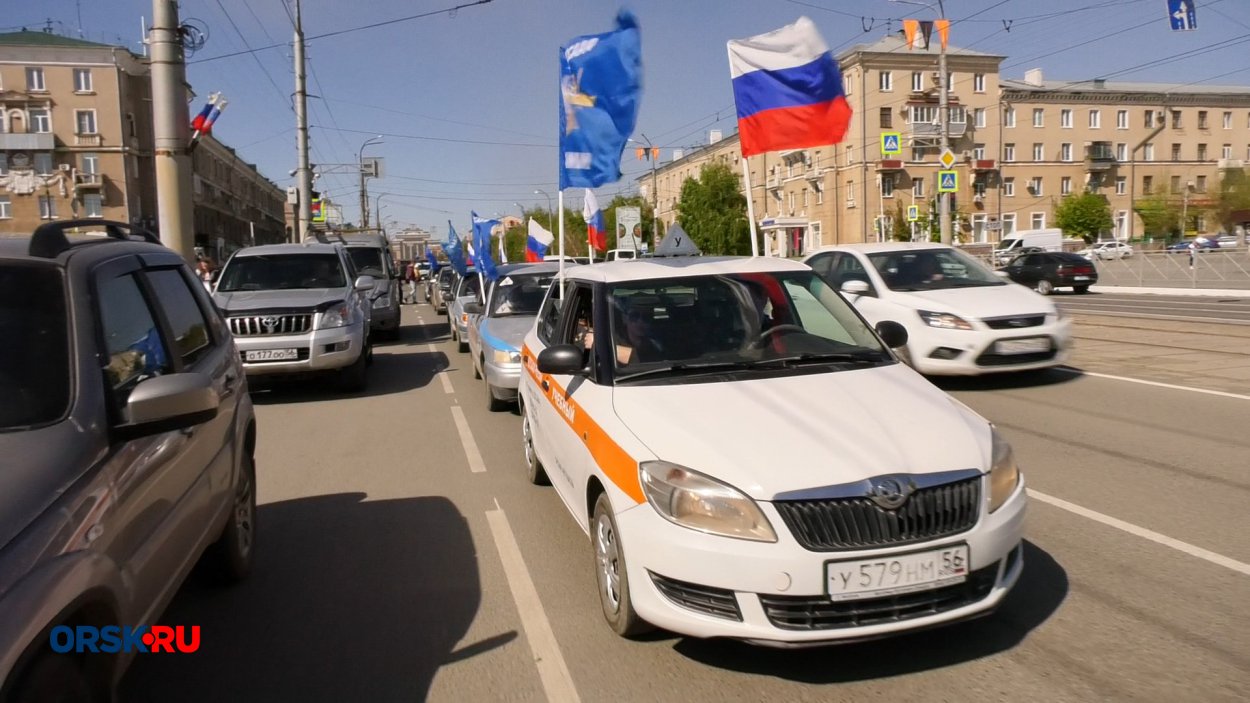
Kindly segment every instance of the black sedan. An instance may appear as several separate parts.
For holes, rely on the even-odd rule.
[[[1098,275],[1095,267],[1092,262],[1077,254],[1060,252],[1034,252],[1015,257],[1006,267],[998,269],[1014,282],[1033,288],[1043,295],[1050,295],[1057,287],[1072,287],[1077,294],[1087,293],[1090,286],[1097,283]]]

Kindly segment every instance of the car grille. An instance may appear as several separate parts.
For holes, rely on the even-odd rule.
[[[830,630],[892,623],[939,614],[975,603],[986,598],[996,583],[999,561],[991,565],[970,573],[968,579],[962,583],[930,590],[877,598],[847,601],[832,601],[826,596],[797,596],[759,595],[761,606],[773,626],[786,630]]]
[[[998,354],[987,351],[976,358],[976,363],[980,366],[998,366],[1033,363],[1046,361],[1054,358],[1058,351],[1052,348],[1048,351],[1023,354]]]
[[[699,585],[668,578],[652,573],[651,577],[658,590],[667,598],[678,606],[700,613],[730,620],[743,621],[734,592],[728,590]]]
[[[311,330],[313,314],[309,313],[287,314],[244,316],[234,316],[227,318],[232,333],[236,336],[256,336],[301,334]]]
[[[804,548],[814,551],[836,551],[900,545],[945,537],[968,530],[976,524],[980,510],[980,476],[914,491],[903,505],[893,511],[882,508],[867,497],[782,501],[775,501],[774,505],[796,539]]]
[[[1029,316],[1012,316],[993,318],[987,318],[982,321],[992,329],[1000,330],[1003,329],[1016,329],[1039,326],[1043,324],[1045,319],[1045,315],[1033,315]]]

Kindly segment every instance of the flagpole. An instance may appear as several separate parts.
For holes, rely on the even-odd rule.
[[[565,261],[564,230],[564,207],[563,203],[564,197],[564,191],[562,187],[558,191],[557,203],[558,207],[559,255],[559,274],[561,299],[563,302],[565,290],[565,279],[564,275]]]
[[[587,240],[589,255],[589,263],[594,264],[594,254],[595,248],[590,237],[590,223],[587,219]],[[585,191],[588,195],[591,191],[587,189]],[[599,206],[596,200],[596,208]],[[585,212],[585,202],[583,212]]]
[[[753,204],[753,196],[751,188],[750,177],[749,159],[744,156],[742,160],[743,168],[743,177],[746,194],[752,256],[759,256],[759,252],[757,238],[756,223]]]

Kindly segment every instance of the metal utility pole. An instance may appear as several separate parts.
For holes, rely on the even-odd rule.
[[[294,57],[294,65],[296,80],[296,95],[295,108],[297,123],[297,145],[298,155],[297,182],[299,193],[297,239],[302,242],[308,237],[311,224],[312,175],[310,166],[308,132],[305,51],[300,0],[295,0]]]
[[[195,259],[195,247],[192,184],[192,165],[189,153],[190,124],[183,48],[176,0],[153,0],[153,25],[151,29],[151,75],[159,235],[162,242],[192,263]]]
[[[942,153],[950,148],[948,121],[948,85],[949,77],[948,72],[946,42],[939,37],[940,50],[939,55],[939,110],[940,130]],[[940,237],[943,244],[952,245],[952,229],[950,199],[950,193],[940,192],[939,199]],[[944,8],[939,0],[939,7],[941,19],[945,20]]]
[[[361,217],[361,229],[366,229],[369,223],[368,198],[366,182],[368,175],[364,167],[363,160],[363,152],[369,145],[374,144],[383,143],[382,135],[378,135],[365,141],[359,149],[357,165],[359,172],[359,190]]]

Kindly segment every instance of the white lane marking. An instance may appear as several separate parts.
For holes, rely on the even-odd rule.
[[[1245,575],[1250,576],[1250,565],[1202,548],[1135,525],[1028,488],[1028,495],[1032,498],[1092,520],[1153,542],[1169,547],[1187,554]]]
[[[1056,370],[1082,375],[1094,377],[1128,382],[1151,386],[1198,393],[1230,398],[1240,400],[1250,400],[1250,395],[1241,394],[1172,384],[1141,379],[1092,372],[1060,365]]]
[[[1245,319],[1186,315],[1169,315],[1145,313],[1116,312],[1100,310],[1092,310],[1068,308],[1067,312],[1073,315],[1080,315],[1107,316],[1167,320],[1179,320],[1205,322],[1218,322],[1228,324],[1250,324]]]
[[[446,368],[438,368],[436,373],[442,384],[445,394],[453,394],[454,390],[449,376],[446,372]],[[426,346],[427,351],[433,354],[438,352],[438,348],[432,343],[428,343]]]
[[[487,470],[462,409],[460,406],[451,406],[451,412],[467,458],[471,473],[481,473]]]
[[[505,514],[501,509],[486,511],[486,516],[505,571],[506,578],[521,620],[548,701],[576,702],[580,699],[527,567],[523,559],[512,530]]]

